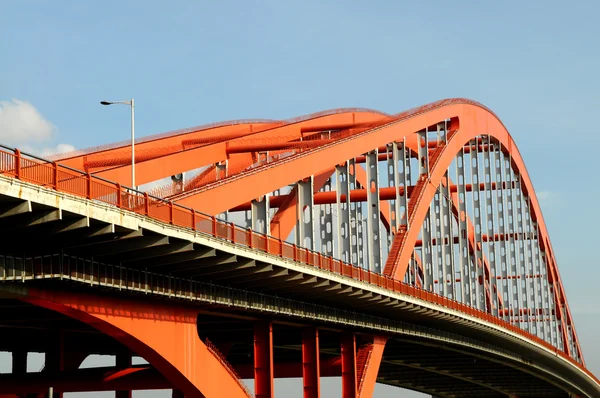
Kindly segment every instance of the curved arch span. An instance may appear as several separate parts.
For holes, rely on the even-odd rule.
[[[566,352],[571,356],[567,335],[566,325],[573,323],[565,292],[559,275],[545,222],[533,186],[522,157],[512,137],[500,119],[485,107],[466,104],[452,116],[458,118],[459,127],[454,135],[449,137],[447,144],[438,148],[432,156],[434,160],[430,166],[430,171],[428,179],[419,181],[413,192],[418,193],[409,209],[408,219],[411,225],[422,225],[431,202],[437,189],[450,165],[458,153],[467,143],[481,135],[486,134],[498,140],[510,158],[512,168],[520,174],[523,185],[523,193],[529,196],[532,218],[537,221],[540,233],[539,239],[541,247],[546,249],[549,259],[547,269],[550,281],[555,281],[554,300],[559,310],[556,315],[562,324],[562,338]],[[412,250],[418,238],[419,229],[412,228],[396,236],[390,252],[394,254],[389,256],[386,264],[384,273],[397,279],[401,279],[405,273]],[[573,336],[576,349],[583,364],[583,359],[574,327]],[[566,320],[562,315],[564,310]]]
[[[440,147],[432,154],[429,177],[422,179],[419,194],[411,200],[408,217],[411,225],[422,225],[430,203],[447,169],[460,149],[471,140],[482,134],[490,135],[504,147],[511,157],[513,169],[518,171],[522,178],[524,194],[529,195],[532,216],[538,223],[541,245],[547,252],[549,258],[547,269],[550,281],[555,281],[554,301],[559,309],[556,315],[562,324],[563,342],[566,338],[566,325],[574,325],[551,247],[547,229],[530,179],[521,156],[506,128],[496,115],[483,105],[466,99],[448,99],[398,114],[396,119],[380,126],[336,141],[276,162],[258,167],[250,171],[232,176],[200,188],[191,196],[182,198],[178,203],[185,206],[196,207],[199,202],[201,210],[210,214],[216,214],[286,185],[295,183],[310,175],[316,175],[350,159],[357,157],[374,148],[379,148],[391,142],[405,140],[408,147],[416,148],[418,137],[414,133],[445,120],[451,120],[449,130],[457,132],[448,137],[448,143]],[[402,280],[419,233],[419,228],[411,228],[404,233],[396,236],[386,267],[386,274]],[[573,335],[580,359],[581,353],[574,328]],[[569,344],[564,347],[568,352]]]
[[[181,305],[173,306],[155,303],[150,304],[141,300],[126,300],[113,297],[71,293],[29,288],[25,293],[21,292],[15,298],[34,305],[55,311],[87,324],[112,337],[145,359],[170,381],[174,387],[183,392],[186,397],[208,398],[217,397],[232,397],[245,398],[249,396],[239,379],[235,378],[222,362],[208,349],[198,336],[196,324],[197,314],[193,309]]]

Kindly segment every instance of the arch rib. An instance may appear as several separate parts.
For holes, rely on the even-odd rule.
[[[83,322],[112,337],[145,359],[151,364],[172,383],[173,387],[181,391],[187,397],[232,397],[247,398],[249,394],[241,382],[219,357],[201,341],[197,333],[197,312],[190,308],[179,305],[173,306],[136,300],[123,299],[80,293],[68,293],[34,288],[24,289],[15,288],[9,293],[20,300],[45,308],[50,309]]]
[[[415,145],[416,137],[413,133],[444,120],[452,120],[449,129],[457,131],[448,137],[447,143],[441,145],[431,154],[429,178],[421,179],[420,188],[415,190],[416,195],[409,205],[409,225],[421,225],[428,207],[442,178],[458,151],[479,134],[487,134],[498,140],[511,156],[513,168],[519,171],[524,183],[524,194],[531,196],[532,216],[538,221],[542,243],[549,257],[546,264],[550,281],[554,283],[553,297],[557,307],[556,317],[560,320],[565,349],[569,353],[569,346],[566,335],[566,325],[572,325],[572,319],[562,284],[556,269],[554,257],[547,238],[548,234],[533,187],[519,152],[505,127],[493,113],[478,103],[462,99],[442,101],[399,115],[397,119],[381,126],[340,139],[332,143],[287,158],[273,163],[264,165],[203,187],[194,192],[193,200],[185,196],[178,202],[183,205],[204,204],[203,210],[211,214],[217,214],[240,203],[248,202],[264,193],[295,182],[363,154],[369,148],[382,147],[391,142],[406,138],[407,144]],[[397,234],[386,267],[386,273],[400,279],[404,274],[418,235],[418,228],[410,228],[405,233]],[[576,350],[580,353],[579,344],[575,341]],[[576,341],[576,332],[572,336]]]

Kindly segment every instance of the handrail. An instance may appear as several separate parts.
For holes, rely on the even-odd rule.
[[[588,369],[561,350],[533,334],[491,314],[465,304],[422,289],[384,275],[375,273],[308,249],[300,250],[294,245],[272,236],[247,229],[219,219],[215,217],[116,183],[98,178],[82,171],[75,172],[55,162],[38,162],[29,158],[28,154],[22,153],[17,149],[1,146],[14,152],[12,153],[0,150],[0,173],[27,182],[32,183],[61,192],[109,204],[122,209],[146,216],[183,228],[188,228],[196,232],[228,241],[234,244],[247,247],[291,261],[302,263],[398,293],[424,300],[474,317],[520,335],[551,351],[580,369],[599,384],[600,382]]]

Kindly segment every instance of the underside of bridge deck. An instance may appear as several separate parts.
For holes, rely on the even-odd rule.
[[[77,369],[88,355],[120,355],[129,352],[125,346],[87,325],[55,312],[11,299],[0,299],[0,350],[13,353],[13,374],[0,375],[0,394],[44,393],[51,387],[62,392],[142,389],[164,389],[174,387],[152,365],[122,366],[92,369]],[[502,362],[483,358],[479,353],[453,349],[424,340],[392,338],[387,343],[377,381],[383,383],[446,397],[505,397],[509,395],[521,397],[568,397],[563,390],[542,379],[515,369]],[[302,332],[308,327],[319,326],[321,377],[341,376],[340,343],[343,330],[326,325],[308,325],[282,318],[273,320],[273,346],[274,378],[302,378]],[[219,308],[220,316],[210,314],[217,309],[206,306],[198,309],[198,336],[204,340],[209,339],[218,347],[241,378],[253,378],[253,326],[261,319],[258,313],[242,319]],[[18,371],[19,356],[29,352],[40,352],[46,354],[46,363],[38,372],[26,373]],[[51,360],[60,345],[63,350],[63,370],[53,368]],[[368,343],[368,335],[358,334],[357,347]]]

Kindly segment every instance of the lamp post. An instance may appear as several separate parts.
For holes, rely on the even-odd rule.
[[[133,98],[129,101],[100,101],[101,105],[123,104],[131,106],[131,167],[131,187],[136,190],[135,179],[135,147],[134,142],[135,138],[134,127],[134,100]]]

